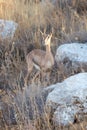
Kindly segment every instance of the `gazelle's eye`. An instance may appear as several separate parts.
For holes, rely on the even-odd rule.
[[[51,37],[49,36],[48,34],[47,38]]]

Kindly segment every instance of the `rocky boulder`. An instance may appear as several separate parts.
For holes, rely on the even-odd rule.
[[[1,40],[5,39],[9,39],[13,38],[15,32],[17,28],[18,24],[13,21],[0,19],[0,38]]]
[[[55,124],[55,125],[59,126],[60,125],[65,126],[75,123],[79,121],[79,122],[86,118],[87,116],[87,73],[79,73],[64,80],[63,82],[52,85],[44,89],[46,90],[43,91],[48,92],[48,95],[46,101],[46,105],[47,111],[50,115],[51,112],[53,118],[52,119]]]
[[[87,71],[87,46],[86,42],[85,44],[80,43],[82,44],[78,43],[67,43],[69,44],[64,44],[60,46],[57,50],[55,57],[55,61],[57,62],[57,66],[60,68],[58,69],[62,71],[61,72],[67,76],[67,75],[71,76],[70,75],[75,73]]]

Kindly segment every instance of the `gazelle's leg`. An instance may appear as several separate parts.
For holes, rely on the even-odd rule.
[[[46,75],[46,79],[48,86],[50,83],[50,73],[52,72],[47,72]]]
[[[35,75],[32,80],[33,83],[37,77],[40,73],[40,71],[38,71]]]
[[[24,80],[25,84],[25,88],[28,84],[28,80],[29,74],[28,72]]]
[[[44,81],[46,75],[46,72],[42,71],[41,72],[41,82],[45,82]]]
[[[24,80],[25,84],[25,88],[28,84],[28,79],[33,68],[33,64],[32,61],[29,61],[28,67],[28,71],[26,76]]]
[[[50,72],[46,72],[42,71],[41,76],[41,82],[46,82],[44,83],[50,84]]]

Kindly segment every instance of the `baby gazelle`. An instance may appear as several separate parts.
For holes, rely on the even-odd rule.
[[[53,54],[52,54],[50,46],[52,34],[51,34],[47,36],[45,40],[46,51],[41,50],[39,49],[35,49],[33,50],[29,53],[28,54],[26,57],[26,59],[28,70],[27,75],[25,79],[25,84],[27,85],[28,76],[29,76],[33,69],[34,66],[37,70],[40,70],[38,72],[42,71],[40,72],[45,72],[52,68],[53,64],[54,66],[54,61]],[[39,73],[35,74],[37,75]]]

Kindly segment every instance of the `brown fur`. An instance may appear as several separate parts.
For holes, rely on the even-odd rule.
[[[33,50],[29,53],[28,54],[26,57],[27,67],[28,67],[28,71],[27,75],[25,79],[25,82],[27,82],[28,77],[32,71],[34,66],[37,68],[35,69],[38,69],[40,72],[40,70],[45,72],[49,69],[51,69],[54,64],[54,60],[53,55],[50,48],[51,36],[53,35],[48,35],[45,40],[46,50],[46,51],[41,50],[39,49],[35,49]],[[39,66],[37,67],[35,66]]]

